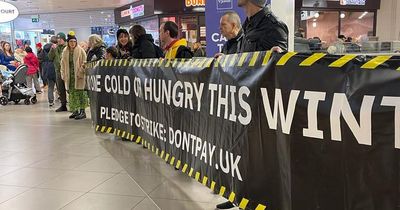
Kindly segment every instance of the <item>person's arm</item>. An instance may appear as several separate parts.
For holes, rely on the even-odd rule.
[[[60,68],[61,79],[64,80],[64,75],[65,71],[64,66],[66,65],[64,65],[66,61],[65,61],[64,57],[64,53],[68,53],[64,51],[63,52],[61,55]]]
[[[0,54],[0,65],[7,65],[5,62],[5,58],[3,53],[1,51]]]
[[[80,70],[78,71],[80,75],[79,75],[82,79],[85,75],[85,70],[84,66],[86,59],[87,61],[87,56],[86,52],[82,49],[80,55],[80,59],[79,59],[81,62],[79,66],[80,66]]]
[[[34,63],[37,70],[39,71],[40,67],[40,62],[38,58],[36,57],[34,57]]]
[[[49,53],[48,54],[49,60],[53,62],[55,58],[56,50],[56,48],[52,47]]]

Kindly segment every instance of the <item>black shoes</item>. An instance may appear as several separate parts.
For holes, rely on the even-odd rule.
[[[61,107],[56,110],[56,112],[64,112],[68,111],[68,110],[66,106],[67,105],[62,105]]]
[[[75,120],[81,120],[86,118],[86,114],[84,109],[81,109],[79,113],[77,113],[79,114],[75,116]]]
[[[75,112],[73,112],[69,117],[69,119],[75,119],[75,117],[79,115],[79,112],[77,111]]]
[[[236,207],[229,201],[224,203],[223,203],[216,206],[217,209],[230,209]]]

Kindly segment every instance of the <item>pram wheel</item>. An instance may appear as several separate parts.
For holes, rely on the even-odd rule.
[[[31,101],[32,104],[36,104],[37,103],[37,99],[36,96],[32,98]]]
[[[19,104],[20,100],[21,99],[18,99],[14,100],[14,102],[15,104]]]
[[[8,100],[5,96],[1,96],[0,99],[0,104],[4,106],[6,106],[8,104]]]
[[[29,99],[25,99],[24,102],[25,105],[30,105],[30,100]]]

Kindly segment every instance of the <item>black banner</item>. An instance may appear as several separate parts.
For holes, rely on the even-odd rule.
[[[103,61],[91,64],[87,81],[90,92],[92,118],[97,131],[116,135],[146,145],[148,149],[175,167],[236,204],[243,209],[309,210],[313,209],[332,210],[344,209],[349,210],[389,210],[400,209],[400,57],[389,56],[363,57],[354,55],[332,56],[318,53],[312,55],[289,53],[282,55],[266,52],[257,52],[224,56],[217,60],[210,58],[196,58],[189,60],[166,60],[160,59]]]

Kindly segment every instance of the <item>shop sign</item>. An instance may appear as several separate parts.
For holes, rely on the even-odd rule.
[[[194,7],[203,6],[203,8],[206,4],[206,0],[185,0],[185,6],[188,7]]]
[[[145,12],[144,14],[144,5],[140,5],[135,7],[132,7],[132,4],[129,9],[121,11],[121,16],[122,18],[130,16],[131,20],[132,19],[139,17],[144,16]]]
[[[340,0],[340,5],[364,5],[366,4],[366,0]]]
[[[0,2],[0,23],[7,22],[9,22],[17,18],[19,14],[19,12],[17,8],[13,5],[9,3],[1,1]]]

